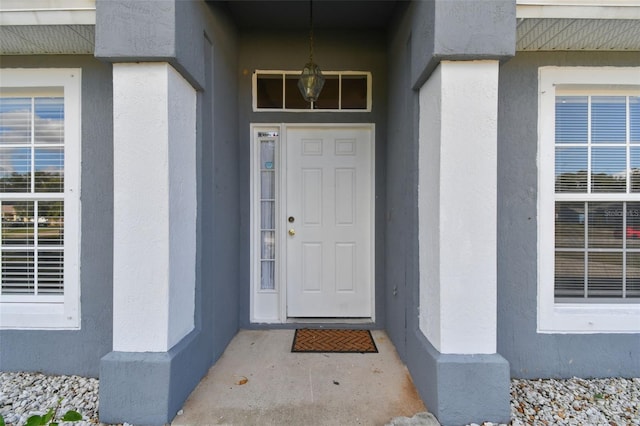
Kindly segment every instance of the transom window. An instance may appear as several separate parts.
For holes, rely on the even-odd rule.
[[[259,71],[253,73],[253,111],[347,111],[366,112],[371,110],[371,73],[365,72],[343,71],[344,72],[331,71],[323,72],[325,83],[317,101],[310,103],[303,98],[297,86],[300,71]]]
[[[26,70],[1,69],[0,90],[0,205],[1,211],[0,234],[0,311],[2,328],[77,328],[79,323],[79,194],[80,104],[80,69]]]
[[[539,212],[538,216],[539,258],[538,327],[540,332],[637,332],[640,321],[640,68],[542,67],[539,74]]]

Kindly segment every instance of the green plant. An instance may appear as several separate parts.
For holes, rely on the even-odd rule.
[[[25,426],[58,426],[59,421],[69,422],[73,422],[77,421],[82,420],[82,415],[76,411],[72,410],[67,411],[62,417],[56,420],[57,412],[61,403],[62,398],[58,400],[58,401],[55,407],[50,408],[45,415],[34,415],[29,417],[26,422]],[[4,426],[4,421],[0,425],[0,426]]]
[[[5,422],[3,417],[0,413],[0,426],[5,426]]]

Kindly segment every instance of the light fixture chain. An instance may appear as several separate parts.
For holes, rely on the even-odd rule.
[[[313,28],[313,0],[310,0],[310,21],[309,25],[310,31],[310,63],[313,63],[313,51],[314,47]]]

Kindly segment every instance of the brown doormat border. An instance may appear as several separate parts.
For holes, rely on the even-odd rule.
[[[291,352],[339,353],[377,353],[378,351],[373,338],[369,330],[328,329],[296,329],[291,350]]]

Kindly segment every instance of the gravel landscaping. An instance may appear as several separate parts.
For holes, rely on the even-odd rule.
[[[511,426],[531,425],[602,425],[607,426],[640,425],[640,378],[630,379],[617,378],[587,380],[575,378],[566,380],[521,380],[515,379],[511,381]],[[36,373],[16,373],[0,372],[0,411],[7,425],[23,426],[28,417],[34,414],[43,414],[62,397],[58,412],[60,416],[68,410],[74,409],[83,415],[84,421],[73,423],[80,426],[98,424],[98,380],[76,376],[48,376]]]

